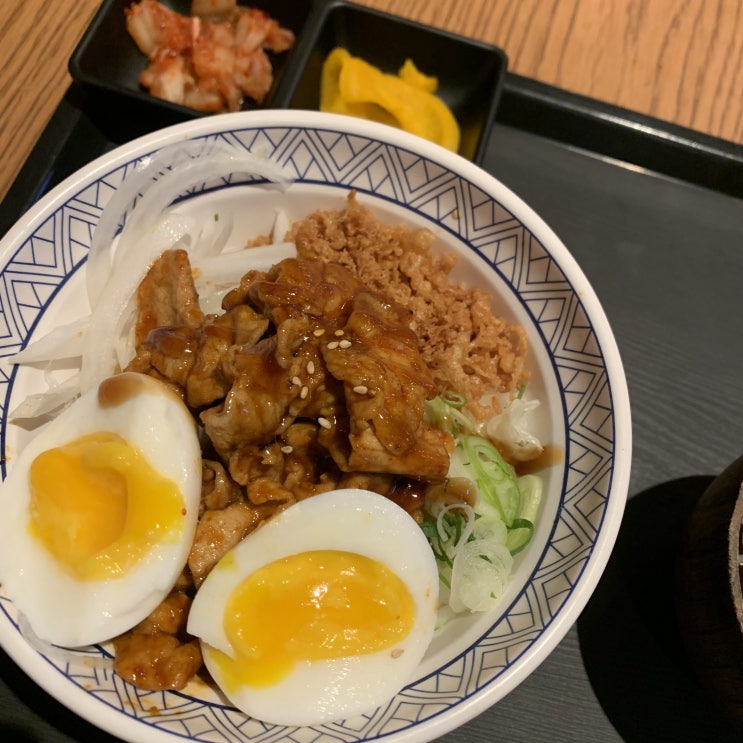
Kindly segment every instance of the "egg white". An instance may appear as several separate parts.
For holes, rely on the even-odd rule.
[[[100,407],[96,385],[42,429],[21,452],[0,489],[0,580],[12,600],[38,637],[50,643],[65,647],[79,647],[106,641],[129,629],[148,615],[170,591],[185,565],[193,540],[197,520],[201,486],[201,453],[194,420],[181,400],[169,389],[152,377],[129,373],[118,376],[125,382],[131,382],[136,391],[115,405]],[[140,449],[152,467],[163,476],[176,482],[183,496],[185,511],[181,539],[157,545],[124,575],[110,580],[78,580],[65,570],[29,531],[29,468],[34,459],[44,451],[98,431],[112,431]]]
[[[371,711],[391,698],[411,680],[433,636],[438,602],[438,572],[431,549],[421,529],[407,512],[383,496],[359,489],[345,489],[317,495],[295,504],[273,518],[243,540],[214,568],[198,591],[189,614],[188,632],[201,638],[205,663],[217,684],[222,685],[221,673],[213,658],[214,648],[234,657],[234,652],[222,625],[225,603],[233,590],[241,581],[262,566],[289,555],[314,550],[340,550],[364,555],[385,565],[401,578],[414,598],[416,610],[414,624],[408,636],[391,648],[374,653],[324,661],[302,662],[282,681],[268,688],[245,687],[225,693],[233,704],[250,716],[268,723],[287,725],[311,725]]]

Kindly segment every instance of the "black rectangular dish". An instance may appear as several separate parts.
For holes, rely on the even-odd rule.
[[[411,58],[419,71],[438,80],[436,95],[445,102],[458,122],[461,133],[460,154],[476,163],[482,158],[487,142],[487,136],[497,108],[507,67],[507,57],[501,49],[342,0],[264,0],[254,3],[240,2],[260,9],[295,34],[295,44],[288,52],[268,55],[273,67],[273,85],[261,103],[246,99],[241,109],[286,108],[318,110],[320,105],[320,80],[323,63],[333,49],[341,47],[386,73],[396,74],[406,60]],[[125,12],[136,0],[105,0],[71,57],[69,67],[73,79],[98,93],[102,106],[117,106],[111,95],[129,100],[129,108],[120,110],[120,115],[131,121],[142,115],[168,124],[209,114],[152,96],[140,83],[139,77],[148,62],[126,30]],[[163,4],[183,15],[189,15],[192,0],[164,0]]]
[[[183,120],[208,114],[169,101],[153,98],[140,84],[139,78],[146,65],[147,59],[137,47],[126,28],[125,10],[134,4],[135,0],[104,0],[69,60],[69,71],[73,78],[81,84],[131,98],[142,104],[164,109]],[[285,28],[300,36],[310,14],[312,0],[255,0],[250,6],[263,11]],[[286,69],[291,61],[293,48],[286,52],[268,54],[273,72],[273,82],[267,96],[259,103],[246,98],[242,110],[277,107],[282,105],[278,92]],[[189,15],[192,0],[160,0],[164,6],[183,15]]]
[[[436,77],[438,81],[437,95],[448,105],[458,122],[461,130],[459,154],[478,163],[485,152],[488,134],[500,99],[507,63],[506,53],[497,48],[342,0],[331,0],[316,6],[305,32],[305,42],[298,48],[285,79],[286,106],[290,108],[317,110],[319,105],[320,80],[323,63],[332,50],[339,47],[363,59],[386,73],[395,74],[407,59],[413,59],[420,72]]]

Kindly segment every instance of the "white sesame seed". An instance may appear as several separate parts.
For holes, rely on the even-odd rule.
[[[293,382],[291,383],[298,386],[301,385],[301,380],[298,376],[294,376],[291,381]]]
[[[344,335],[344,330],[340,329],[339,329],[334,332],[334,334],[335,336],[340,337]]]
[[[308,374],[313,375],[315,372],[315,366],[314,361],[310,360],[307,365],[307,370]]]
[[[326,429],[330,429],[331,428],[331,424],[329,420],[328,419],[323,417],[320,417],[316,420],[318,420],[318,424],[322,427]]]
[[[351,341],[347,340],[343,340],[339,342],[339,346],[344,349],[348,348],[352,345]]]
[[[289,454],[293,452],[293,447],[289,445],[286,445],[281,447],[281,452],[285,454]]]
[[[307,386],[303,386],[300,391],[300,398],[304,400],[307,396],[309,391]]]
[[[369,391],[367,386],[363,385],[358,385],[353,388],[354,392],[361,395],[366,395]]]
[[[327,344],[327,348],[331,350],[335,349],[339,346],[339,342],[335,341],[334,341]]]
[[[313,335],[316,337],[320,337],[325,334],[325,330],[321,328],[318,328],[313,331]]]

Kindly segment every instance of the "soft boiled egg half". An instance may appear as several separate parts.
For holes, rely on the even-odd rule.
[[[201,485],[201,453],[194,420],[181,400],[159,381],[145,375],[124,373],[109,378],[83,395],[53,420],[23,449],[0,489],[0,581],[36,636],[57,646],[78,647],[109,640],[144,619],[168,594],[185,566],[196,528]]]
[[[200,638],[205,663],[213,679],[232,703],[246,714],[265,722],[282,725],[311,725],[369,712],[389,700],[410,681],[433,636],[438,603],[438,573],[432,551],[420,527],[407,512],[383,496],[361,489],[345,489],[319,494],[290,506],[245,538],[221,559],[200,587],[189,613],[188,632]]]

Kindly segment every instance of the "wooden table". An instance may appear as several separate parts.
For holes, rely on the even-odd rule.
[[[365,4],[498,45],[507,52],[512,72],[743,144],[743,0],[565,0],[359,0]],[[101,0],[3,0],[0,6],[0,198],[4,197],[68,86],[67,61]]]
[[[736,342],[743,271],[743,211],[740,199],[698,186],[691,180],[661,177],[510,126],[496,126],[486,166],[536,210],[567,245],[598,296],[617,339],[632,400],[633,451],[629,501],[611,560],[584,611],[547,659],[500,702],[436,743],[481,743],[494,740],[516,743],[637,743],[643,741],[741,743],[741,730],[734,730],[693,675],[678,632],[674,589],[674,558],[691,510],[712,477],[740,455],[743,438],[743,397],[740,393],[743,346]],[[516,72],[743,143],[741,75],[742,0],[543,0],[537,14],[537,0],[365,0],[369,3],[495,42],[506,49]],[[66,61],[99,0],[0,0],[0,27],[4,33],[0,63],[0,194],[6,191],[67,87]],[[71,743],[119,743],[64,707],[37,685],[0,649],[0,739]],[[555,593],[541,599],[558,600],[565,587],[555,580]]]

